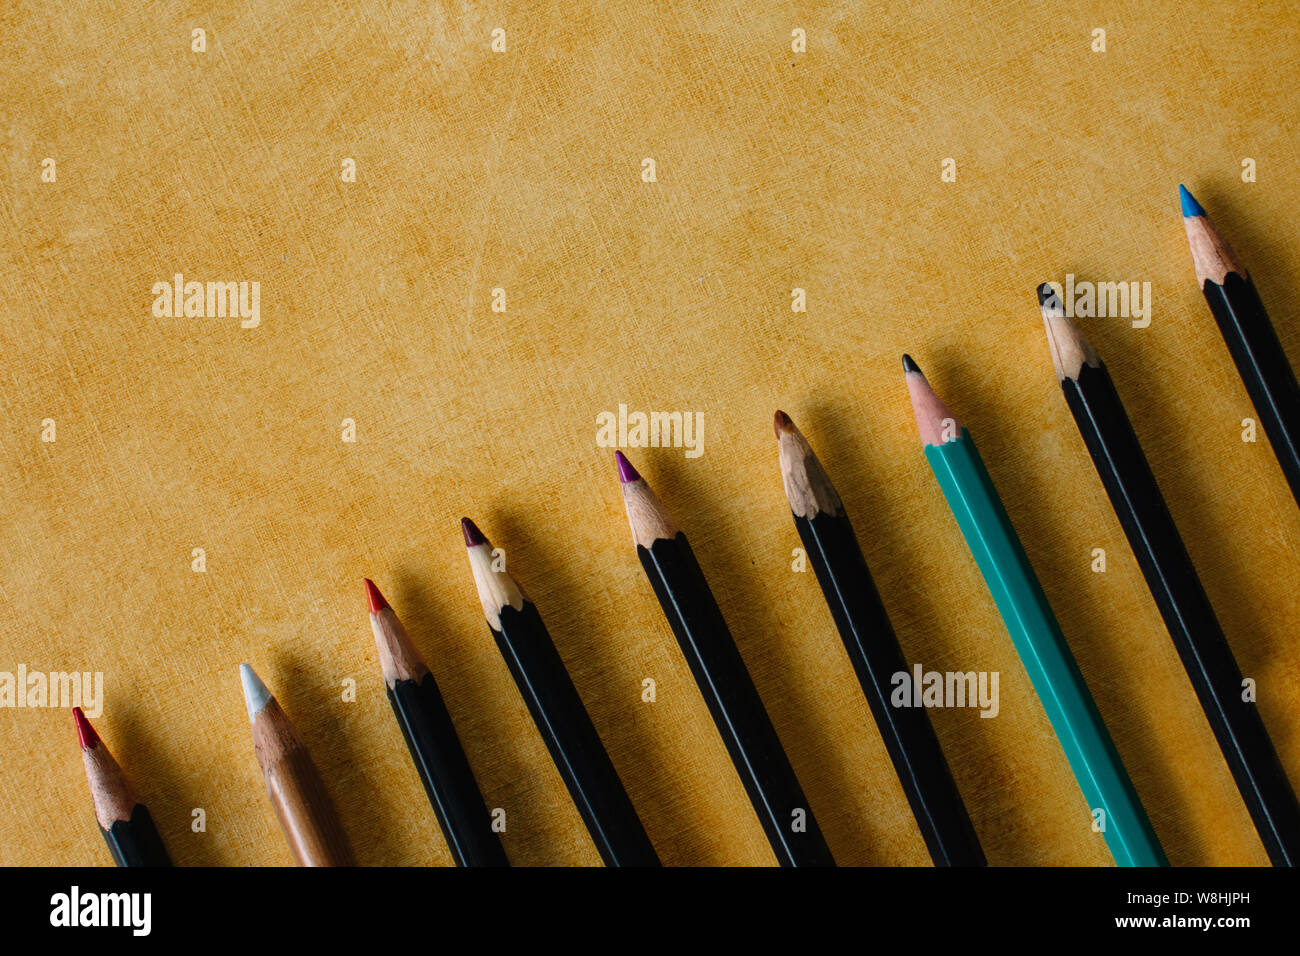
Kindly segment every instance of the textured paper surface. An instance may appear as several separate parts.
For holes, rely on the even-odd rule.
[[[507,809],[506,851],[519,864],[588,864],[599,860],[489,637],[471,581],[456,519],[473,515],[538,606],[665,863],[769,864],[773,857],[632,551],[610,450],[595,445],[595,416],[618,407],[703,412],[705,452],[628,450],[693,543],[837,859],[842,864],[928,864],[928,858],[812,574],[790,571],[797,537],[783,496],[770,418],[784,407],[818,451],[848,508],[908,658],[935,670],[998,670],[1001,714],[940,710],[932,718],[992,864],[1110,864],[1109,855],[916,442],[898,357],[910,350],[973,433],[1172,862],[1262,865],[1266,858],[1056,385],[1033,290],[1044,279],[1151,282],[1151,327],[1116,318],[1080,320],[1108,364],[1292,780],[1300,780],[1299,515],[1265,439],[1240,440],[1251,406],[1192,277],[1175,190],[1185,180],[1249,265],[1293,362],[1300,354],[1296,71],[1300,26],[1283,8],[1022,4],[550,5],[87,4],[9,5],[1,16],[0,495],[0,670],[102,670],[107,701],[96,726],[142,794],[178,864],[289,864],[254,759],[236,668],[253,663],[307,739],[363,864],[447,864],[450,859],[384,697],[360,581],[375,578],[431,664],[490,806]],[[0,864],[107,864],[66,709],[0,709]],[[180,272],[188,279],[261,282],[261,320],[153,317],[151,286]],[[1257,161],[1258,183],[1241,182],[1242,158]],[[807,30],[807,53],[791,52],[793,28]],[[806,289],[807,313],[790,311],[794,287]],[[1092,549],[1106,549],[1107,572],[1091,572]],[[193,28],[206,29],[207,52],[191,52]],[[489,49],[494,27],[506,29],[506,53]],[[507,313],[492,312],[492,289],[506,289]],[[1106,53],[1090,50],[1095,27],[1107,29]],[[657,681],[657,702],[640,701],[645,677]]]

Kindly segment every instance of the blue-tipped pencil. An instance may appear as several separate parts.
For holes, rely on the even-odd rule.
[[[1252,280],[1199,203],[1185,186],[1180,185],[1180,205],[1197,279],[1296,500],[1300,504],[1300,386]]]

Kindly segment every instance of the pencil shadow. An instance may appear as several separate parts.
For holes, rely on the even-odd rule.
[[[518,736],[503,731],[499,689],[479,663],[484,645],[492,647],[492,658],[498,657],[490,630],[485,620],[469,634],[448,629],[443,622],[451,617],[441,593],[425,585],[426,575],[404,566],[397,571],[396,594],[402,622],[437,683],[488,809],[508,807],[507,819],[529,820],[527,827],[507,827],[500,839],[513,866],[554,864],[546,849],[563,841],[563,837],[541,823],[549,817],[541,806],[529,806],[528,790],[515,784],[534,778],[535,770]],[[455,595],[477,601],[468,564],[465,565],[462,589]],[[522,833],[529,833],[532,839],[523,839]]]
[[[1165,759],[1146,727],[1138,702],[1148,693],[1143,675],[1127,664],[1121,646],[1106,634],[1095,597],[1088,591],[1067,587],[1078,560],[1061,530],[1069,515],[1060,510],[1051,482],[1033,469],[1020,466],[1025,436],[1010,418],[993,413],[982,414],[978,440],[984,461],[1003,502],[1014,502],[1014,513],[1008,511],[1050,605],[1061,624],[1068,646],[1083,673],[1106,676],[1086,683],[1136,788],[1149,796],[1143,802],[1167,853],[1172,847],[1178,863],[1202,862],[1180,856],[1198,844],[1187,822],[1193,818],[1179,788],[1173,784],[1172,764]],[[975,376],[966,364],[940,352],[945,392],[961,396],[976,409],[998,409],[996,386],[987,378]],[[1059,427],[1073,427],[1067,419]]]
[[[743,547],[743,515],[703,490],[697,467],[665,455],[652,485],[690,541],[744,662],[836,862],[841,865],[878,865],[886,862],[874,849],[882,843],[876,832],[856,830],[845,814],[836,812],[844,793],[860,789],[840,740],[841,728],[829,726],[816,718],[824,689],[814,682],[801,681],[780,637],[785,627],[764,595],[770,583],[759,575],[756,558]],[[780,496],[780,482],[774,441],[770,461],[774,493]],[[770,421],[755,424],[760,433],[770,433]],[[828,627],[827,640],[838,640],[833,627]],[[792,541],[798,541],[791,526]]]
[[[397,842],[398,829],[376,813],[376,804],[366,796],[375,789],[375,782],[366,778],[366,769],[370,764],[354,745],[340,706],[321,706],[322,702],[342,693],[333,675],[323,675],[304,669],[299,659],[284,648],[290,645],[277,645],[272,652],[270,674],[260,675],[297,730],[320,776],[328,798],[358,865],[379,865],[400,858],[400,846]]]
[[[638,721],[628,711],[630,701],[639,700],[640,675],[630,674],[625,681],[613,681],[617,635],[603,633],[600,623],[603,615],[583,597],[591,592],[550,545],[534,536],[527,515],[512,508],[494,513],[495,524],[523,560],[514,568],[522,586],[531,599],[539,601],[538,608],[568,672],[612,760],[622,782],[653,845],[665,865],[703,865],[718,862],[672,856],[683,843],[679,836],[690,828],[690,822],[653,782],[661,778],[660,768],[668,766],[672,758],[650,735],[638,732]]]
[[[121,729],[118,741],[107,741],[110,751],[122,766],[141,802],[147,806],[174,864],[194,866],[237,866],[239,861],[224,858],[207,830],[196,832],[192,829],[194,808],[208,808],[199,783],[200,768],[173,758],[154,732],[155,723],[143,718],[131,700],[125,696],[113,702],[114,721]]]
[[[846,425],[841,414],[815,401],[807,414],[808,431],[829,454],[819,456],[843,502],[873,578],[887,608],[894,603],[893,595],[907,595],[908,612],[890,618],[907,663],[953,660],[953,650],[936,642],[934,630],[922,626],[922,622],[950,617],[938,598],[940,589],[916,588],[913,583],[926,577],[923,564],[917,560],[903,532],[904,522],[883,520],[890,510],[878,483],[866,480],[860,487],[836,480],[836,474],[876,475],[884,472],[879,456],[872,454]],[[1026,832],[1019,820],[1022,804],[1016,793],[1016,781],[990,745],[984,721],[958,709],[938,708],[928,714],[977,832]],[[1027,865],[1038,858],[998,849],[989,855],[996,842],[984,839],[984,850],[992,865]],[[962,761],[953,760],[958,738],[962,741]],[[833,629],[826,640],[839,640]],[[879,733],[873,721],[867,732]]]

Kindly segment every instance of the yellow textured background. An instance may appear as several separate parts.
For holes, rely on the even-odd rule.
[[[474,515],[536,602],[665,863],[766,864],[773,858],[632,550],[610,451],[595,446],[595,415],[618,407],[703,411],[705,456],[688,462],[678,449],[631,453],[691,538],[838,862],[921,865],[929,860],[813,577],[789,570],[797,537],[781,491],[770,416],[783,406],[810,437],[847,504],[907,656],[929,668],[1001,672],[1001,716],[949,710],[932,717],[992,864],[1110,864],[1109,855],[920,451],[901,379],[899,353],[910,350],[973,432],[1172,862],[1262,865],[1265,856],[1055,383],[1033,293],[1044,278],[1151,281],[1155,316],[1146,331],[1114,318],[1082,321],[1111,370],[1292,780],[1300,780],[1300,661],[1296,654],[1300,517],[1266,441],[1240,441],[1249,401],[1195,285],[1175,188],[1186,180],[1252,270],[1288,352],[1300,359],[1297,145],[1299,20],[1282,5],[1060,4],[479,4],[92,4],[9,4],[0,16],[0,436],[0,670],[103,670],[108,704],[96,725],[141,792],[178,864],[288,864],[252,752],[236,665],[253,663],[306,737],[364,864],[446,864],[450,860],[383,694],[360,579],[371,575],[396,607],[437,677],[490,805],[508,808],[507,852],[516,863],[565,864],[599,860],[483,625],[455,519]],[[106,864],[67,711],[0,709],[0,864]],[[262,326],[244,331],[234,319],[154,319],[150,286],[180,271],[190,280],[260,280]],[[790,312],[793,286],[808,290],[808,314]],[[1091,28],[1107,28],[1107,53],[1090,52]],[[1258,161],[1258,183],[1240,182],[1243,156]],[[807,30],[808,52],[790,53],[791,28]],[[639,702],[645,676],[658,680],[658,703]],[[191,28],[207,29],[207,53],[190,52]],[[495,26],[507,29],[508,53],[489,52]],[[57,159],[57,183],[40,183],[42,158]],[[1092,548],[1106,548],[1110,570],[1090,572]],[[507,289],[508,313],[490,311],[492,288]],[[207,833],[190,832],[192,807],[207,810]],[[207,574],[189,570],[194,547],[207,549]],[[356,158],[357,182],[339,181],[343,157]],[[957,159],[958,182],[940,182],[944,157]],[[357,444],[340,442],[342,419],[356,419]],[[645,156],[658,162],[658,183],[640,181]],[[42,419],[57,420],[57,442],[40,442]]]

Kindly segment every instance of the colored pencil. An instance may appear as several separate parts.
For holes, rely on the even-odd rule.
[[[784,411],[777,411],[774,423],[784,486],[798,533],[804,545],[844,645],[935,866],[983,866],[988,863],[925,709],[892,707],[893,676],[910,670],[874,583],[843,503],[809,443]]]
[[[927,458],[1006,625],[1021,660],[1044,707],[1089,806],[1088,826],[1097,822],[1118,866],[1167,866],[1167,860],[1028,559],[970,435],[935,393],[910,357],[904,356],[905,377]]]
[[[458,866],[509,866],[509,862],[489,814],[437,684],[389,603],[370,579],[364,579],[371,624],[388,698],[453,858]]]
[[[528,599],[516,581],[494,557],[490,542],[470,519],[463,518],[462,527],[468,558],[488,626],[538,730],[606,866],[660,866],[660,860],[534,604]]]
[[[615,454],[627,514],[639,558],[780,865],[785,866],[834,866],[834,860],[786,754],[685,535],[677,527],[657,497],[620,451]]]
[[[1180,185],[1180,201],[1184,224],[1192,256],[1196,277],[1296,500],[1300,503],[1300,386],[1252,280],[1199,203],[1185,187]]]
[[[1161,614],[1269,856],[1275,865],[1295,865],[1300,858],[1300,808],[1254,702],[1242,700],[1243,677],[1163,498],[1106,366],[1074,323],[1067,318],[1061,301],[1046,283],[1037,292],[1056,371],[1067,402]]]
[[[89,722],[80,707],[73,707],[73,715],[97,823],[114,861],[120,867],[165,867],[172,863],[147,807],[140,802],[122,770]]]
[[[264,775],[269,797],[295,862],[301,866],[351,866],[353,862],[349,846],[317,770],[306,747],[284,711],[250,666],[241,663],[241,681],[251,726],[256,757]]]

